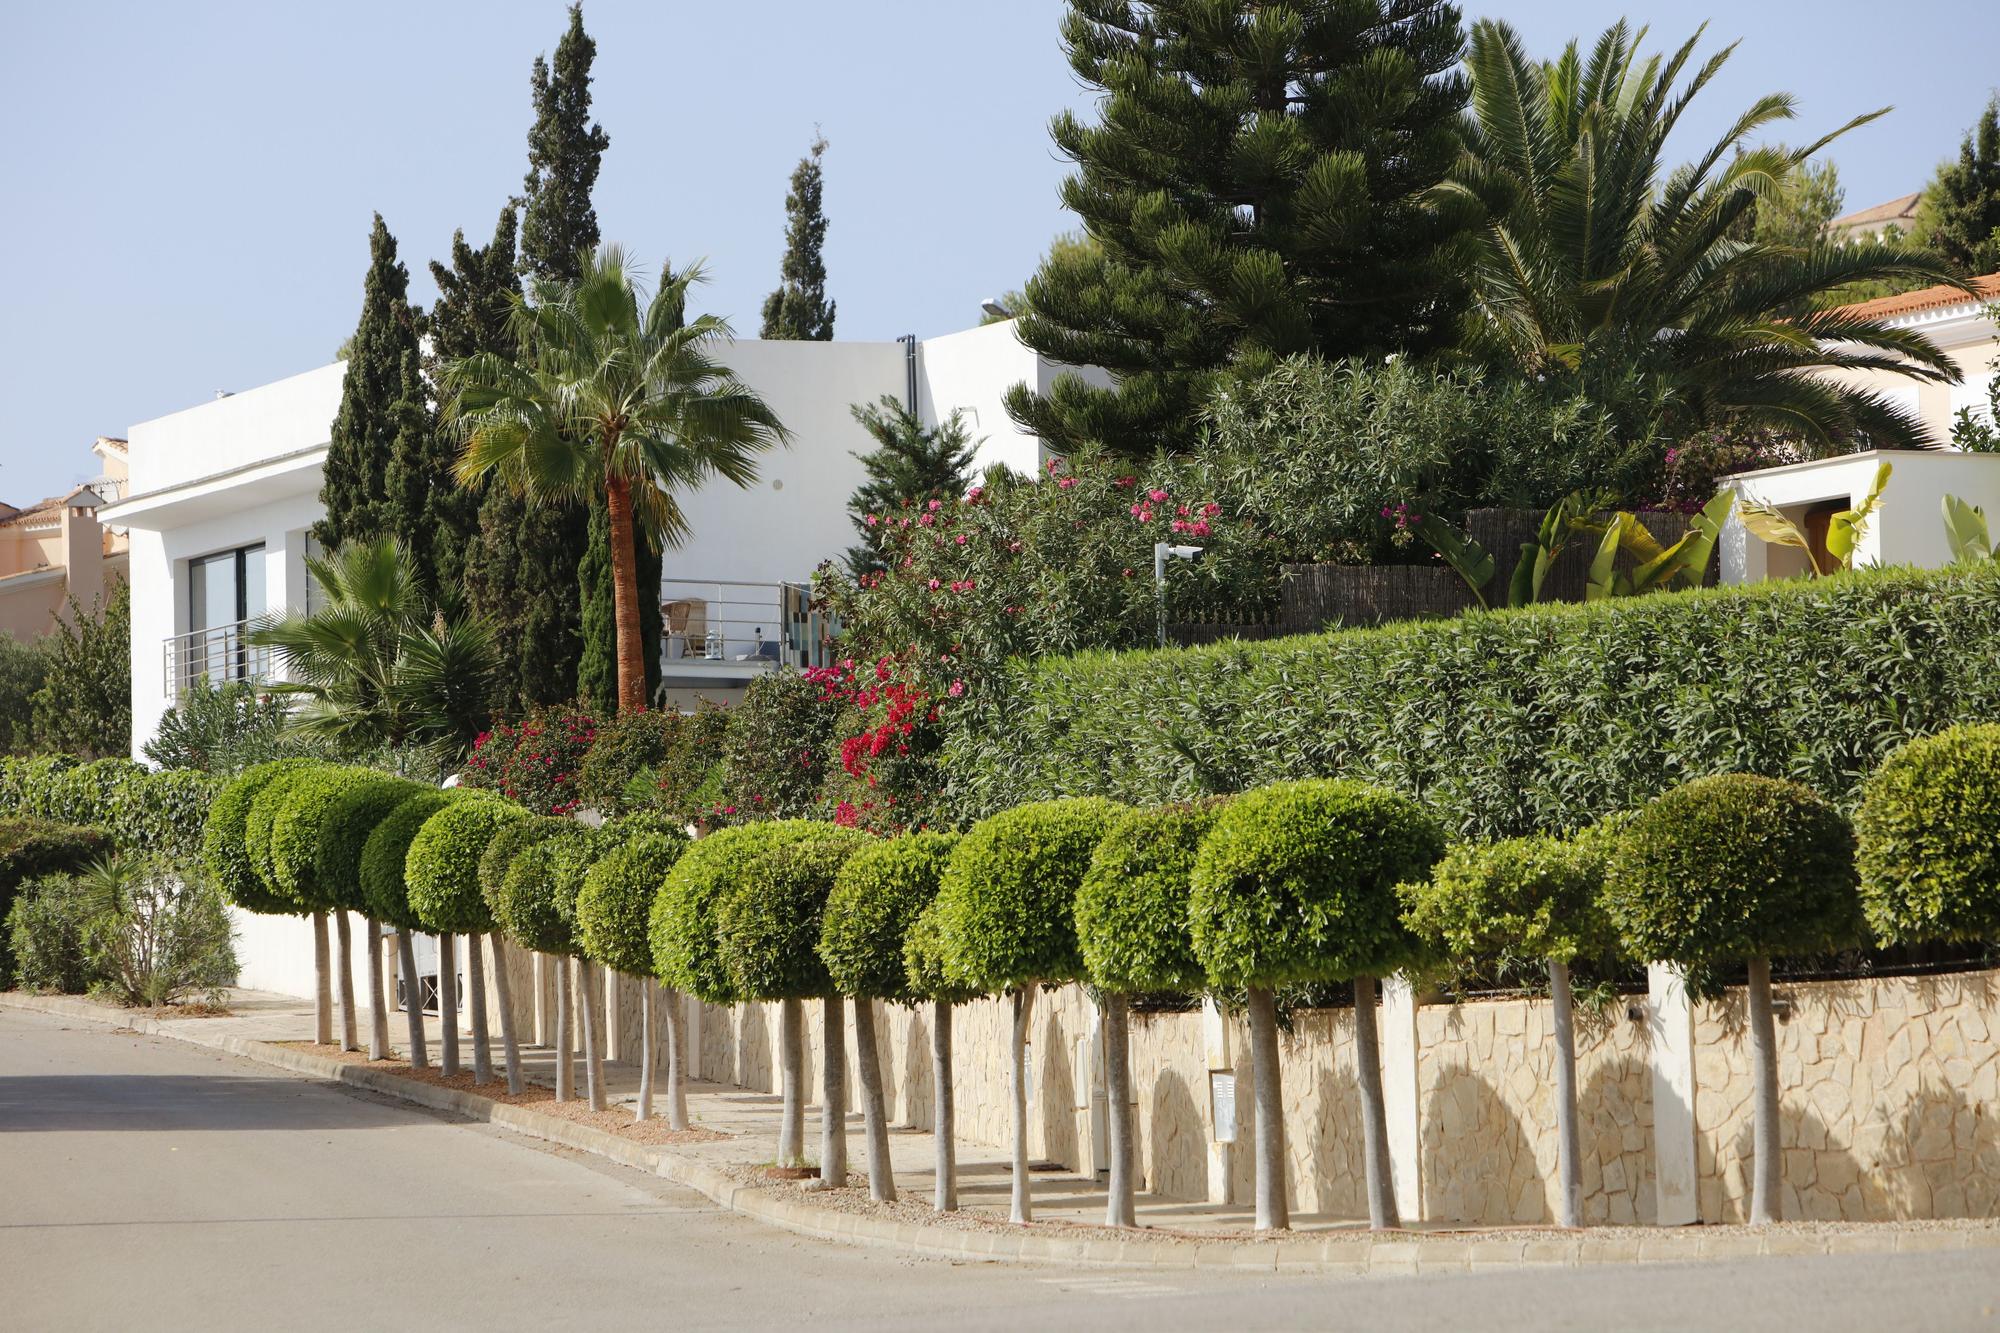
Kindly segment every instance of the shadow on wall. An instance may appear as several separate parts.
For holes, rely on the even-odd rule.
[[[1364,1152],[1361,1125],[1361,1096],[1356,1075],[1347,1065],[1335,1067],[1322,1056],[1315,1077],[1318,1112],[1313,1143],[1292,1147],[1290,1154],[1293,1177],[1290,1183],[1294,1198],[1303,1201],[1304,1210],[1367,1217]],[[1314,1185],[1306,1186],[1298,1177],[1307,1170]],[[1352,1032],[1351,1010],[1341,1012]],[[1307,1191],[1316,1188],[1316,1199]]]
[[[892,1119],[909,1128],[930,1130],[934,1124],[930,1044],[932,1025],[932,1011],[926,1006],[904,1010],[904,1040],[902,1044],[899,1077],[895,1082],[885,1082],[885,1088],[900,1089],[900,1106],[892,1106]],[[884,1041],[885,1063],[889,1057],[890,1045]]]
[[[1885,1180],[1884,1215],[1898,1217],[1989,1217],[2000,1215],[2000,1102],[1975,1100],[1959,1087],[1948,1087],[1928,1078],[1894,1121],[1898,1131],[1886,1140],[1877,1170]],[[1862,1182],[1864,1198],[1873,1186],[1871,1180]]]
[[[1206,1127],[1202,1109],[1183,1077],[1176,1070],[1162,1069],[1152,1081],[1148,1113],[1143,1119],[1142,1130],[1144,1137],[1136,1157],[1143,1175],[1142,1188],[1176,1198],[1201,1199],[1206,1191]]]
[[[1426,1220],[1468,1223],[1539,1223],[1549,1220],[1548,1188],[1533,1146],[1518,1119],[1495,1089],[1463,1063],[1443,1068],[1422,1111],[1420,1168]]]
[[[774,1015],[767,1015],[765,1004],[745,1004],[734,1006],[736,1037],[730,1050],[736,1067],[732,1082],[773,1092],[780,1090],[780,1078],[771,1030]]]
[[[1781,1097],[1778,1135],[1784,1162],[1780,1199],[1783,1217],[1788,1220],[1858,1220],[1870,1217],[1911,1216],[1885,1205],[1880,1175],[1864,1181],[1864,1174],[1854,1153],[1831,1138],[1825,1123],[1814,1110]],[[1704,1170],[1701,1204],[1703,1220],[1743,1221],[1747,1216],[1753,1155],[1753,1125],[1745,1121],[1713,1177]],[[1917,1172],[1916,1185],[1922,1187],[1922,1172]]]
[[[1584,1196],[1584,1218],[1587,1224],[1651,1224],[1657,1216],[1654,1182],[1655,1171],[1652,1133],[1651,1068],[1645,1060],[1629,1055],[1600,1062],[1589,1071],[1579,1095],[1579,1135],[1582,1160],[1581,1180]],[[1557,1174],[1553,1154],[1546,1165],[1551,1178]],[[1550,1103],[1550,1142],[1554,1142],[1553,1107]]]
[[[1073,1068],[1074,1040],[1065,1025],[1053,991],[1045,990],[1035,1005],[1041,1019],[1033,1031],[1033,1078],[1031,1118],[1040,1125],[1041,1158],[1081,1171],[1088,1171],[1090,1164],[1082,1159],[1078,1130],[1078,1097]]]

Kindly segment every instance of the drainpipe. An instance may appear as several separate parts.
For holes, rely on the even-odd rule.
[[[898,340],[905,345],[906,392],[906,408],[911,416],[916,417],[918,410],[917,338],[914,334],[902,335]]]

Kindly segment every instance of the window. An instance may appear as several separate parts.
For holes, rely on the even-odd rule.
[[[261,616],[265,609],[264,546],[259,544],[190,560],[190,633],[217,629]]]

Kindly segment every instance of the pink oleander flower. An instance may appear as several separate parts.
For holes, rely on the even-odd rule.
[[[962,546],[967,544],[968,538],[966,534],[960,533],[955,538],[955,544]]]
[[[1058,483],[1059,488],[1066,490],[1073,488],[1076,483],[1076,478],[1072,476],[1061,478]]]
[[[1163,503],[1170,499],[1170,493],[1164,490],[1158,489],[1153,489],[1148,492],[1149,499],[1156,503]]]
[[[942,501],[934,498],[928,502],[927,509],[931,512],[936,512],[942,508]]]
[[[865,521],[866,526],[871,527],[877,526],[878,522],[877,516],[871,514],[866,516]]]
[[[939,589],[941,584],[939,579],[933,577],[928,581],[928,585],[929,590],[935,591]]]
[[[947,691],[949,697],[956,698],[962,697],[965,692],[965,685],[963,679],[954,679],[950,684]]]

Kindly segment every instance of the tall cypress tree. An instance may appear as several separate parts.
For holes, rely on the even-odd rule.
[[[823,250],[828,223],[823,208],[823,173],[821,159],[829,143],[817,134],[808,154],[800,160],[791,178],[786,203],[787,227],[780,286],[768,296],[763,308],[760,336],[765,339],[827,341],[833,337],[836,303],[826,299],[826,273]]]
[[[1972,274],[1986,274],[2000,269],[2000,94],[1990,99],[1974,129],[1964,138],[1957,160],[1941,165],[1926,193],[1919,221],[1927,244]]]
[[[1062,31],[1077,78],[1102,93],[1096,124],[1062,112],[1051,125],[1055,144],[1076,166],[1061,194],[1099,248],[1053,251],[1026,289],[1029,308],[1018,325],[1023,342],[1056,361],[1109,369],[1117,384],[1105,390],[1064,375],[1045,398],[1018,384],[1007,399],[1014,418],[1062,451],[1091,440],[1129,454],[1191,444],[1199,409],[1228,375],[1255,375],[1285,355],[1307,351],[1338,358],[1421,352],[1449,343],[1459,306],[1461,245],[1471,219],[1427,201],[1455,158],[1468,85],[1458,68],[1464,39],[1456,7],[1431,0],[1291,0],[1287,3],[1199,0],[1072,0]]]
[[[429,398],[417,361],[423,313],[407,301],[408,272],[397,258],[397,242],[377,212],[370,235],[370,261],[364,282],[363,304],[354,335],[349,339],[340,406],[332,428],[320,495],[325,513],[314,529],[314,538],[325,548],[402,533],[390,492],[390,471],[399,446],[409,451],[415,434],[428,432]]]

